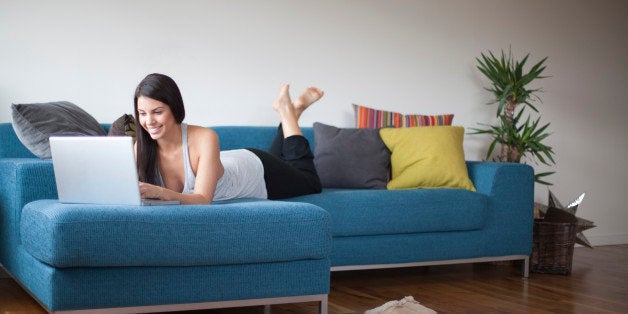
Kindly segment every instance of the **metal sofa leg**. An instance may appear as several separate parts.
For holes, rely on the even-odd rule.
[[[328,295],[325,295],[321,301],[320,300],[319,309],[319,314],[327,314],[328,312]]]
[[[524,258],[524,262],[522,264],[523,270],[522,268],[523,278],[527,278],[529,277],[530,263],[530,257],[528,256]]]
[[[266,304],[265,306],[264,304],[264,314],[271,314],[271,306],[270,304]]]

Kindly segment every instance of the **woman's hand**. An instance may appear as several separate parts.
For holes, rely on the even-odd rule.
[[[139,182],[139,186],[140,192],[142,198],[155,199],[162,199],[164,192],[165,188],[142,182]]]
[[[141,197],[147,199],[157,199],[169,201],[178,201],[182,204],[211,204],[211,200],[204,196],[200,194],[183,194],[158,186],[142,182],[139,182],[139,186]]]

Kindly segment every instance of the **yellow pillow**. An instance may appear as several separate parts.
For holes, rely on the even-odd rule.
[[[473,184],[469,178],[462,144],[464,133],[464,127],[442,126],[432,126],[430,127],[393,128],[384,128],[380,130],[380,135],[385,144],[391,151],[392,180],[387,184],[387,189],[428,188],[460,188],[475,191]]]

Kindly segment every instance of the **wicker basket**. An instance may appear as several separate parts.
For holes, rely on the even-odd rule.
[[[577,228],[576,224],[571,223],[546,222],[541,219],[535,219],[533,230],[533,249],[531,259],[531,271],[541,273],[562,274],[567,275],[571,273],[575,236]]]

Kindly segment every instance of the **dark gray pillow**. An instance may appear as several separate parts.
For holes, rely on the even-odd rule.
[[[314,162],[323,187],[332,188],[386,189],[386,185],[389,180],[390,168],[390,152],[381,139],[378,129],[343,129],[316,122],[313,126],[314,132],[315,155]]]
[[[89,114],[77,106],[67,101],[58,102],[27,104],[13,104],[12,109],[13,127],[17,136],[23,144],[26,147],[35,155],[41,158],[51,158],[50,152],[49,139],[50,135],[106,135],[105,131],[99,123]]]

